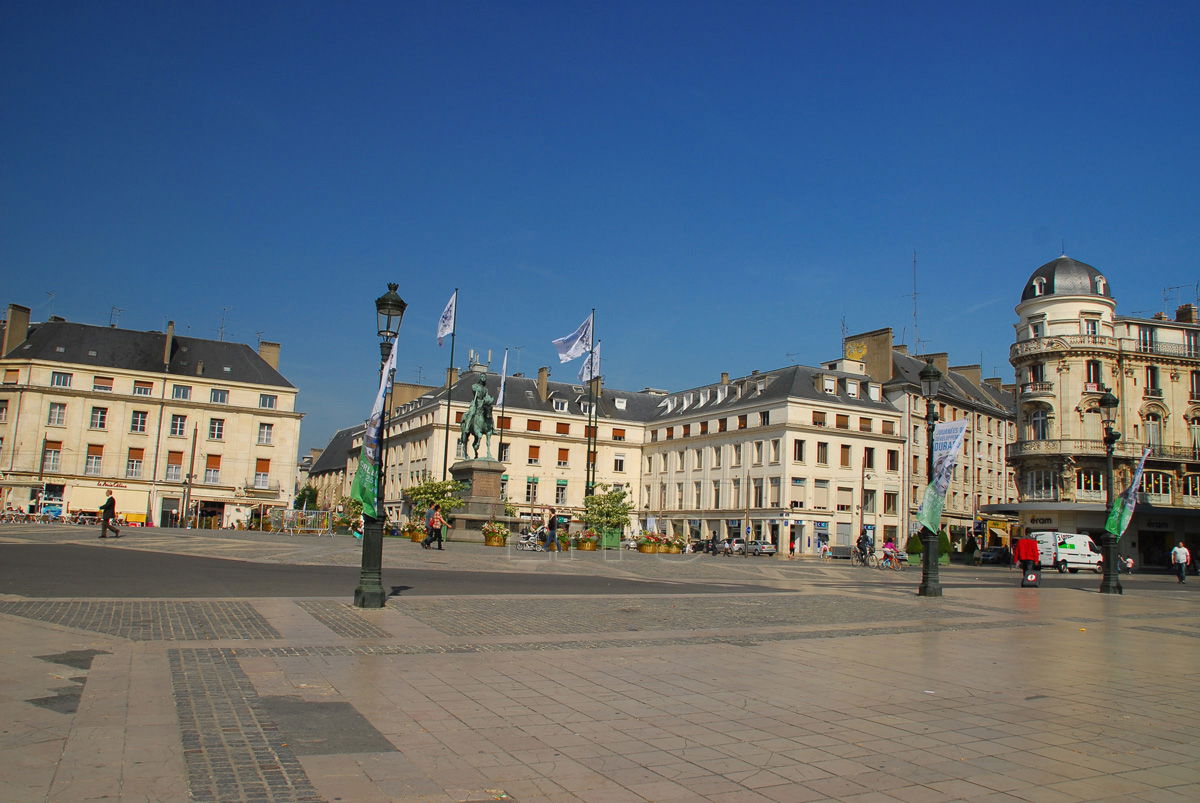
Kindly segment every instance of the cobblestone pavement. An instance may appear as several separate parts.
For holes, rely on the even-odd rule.
[[[125,600],[24,599],[0,595],[0,801],[149,800],[176,801],[684,801],[1195,800],[1200,789],[1200,695],[1200,596],[1167,578],[1134,576],[1122,597],[1099,596],[1091,586],[1020,589],[1007,571],[949,568],[941,600],[913,596],[919,574],[891,575],[784,560],[678,556],[520,555],[454,542],[439,556],[389,540],[389,565],[673,578],[787,589],[778,593],[641,596],[394,597],[383,610],[355,610],[345,599]],[[130,534],[112,546],[281,563],[354,563],[359,555],[348,539],[149,531]],[[6,542],[68,543],[88,537],[69,527],[0,528],[0,560]]]

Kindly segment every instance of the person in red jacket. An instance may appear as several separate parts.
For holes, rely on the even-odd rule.
[[[1039,547],[1036,540],[1031,538],[1022,538],[1017,540],[1013,552],[1013,561],[1021,566],[1023,574],[1040,567]]]

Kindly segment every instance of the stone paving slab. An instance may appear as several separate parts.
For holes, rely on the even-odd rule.
[[[1194,800],[1200,783],[1200,713],[1196,591],[1137,580],[1120,599],[1065,587],[1028,590],[991,583],[949,588],[941,600],[916,599],[908,588],[837,568],[726,560],[725,580],[795,583],[793,593],[607,597],[565,597],[394,597],[382,611],[359,611],[340,601],[271,599],[171,602],[0,599],[0,800],[425,801],[911,800]],[[77,708],[57,710],[29,702],[74,689]],[[453,546],[464,563],[487,566],[487,551]],[[672,577],[684,564],[659,563],[638,570]]]

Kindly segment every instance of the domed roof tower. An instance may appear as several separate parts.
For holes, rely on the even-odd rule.
[[[1022,301],[1049,295],[1070,296],[1100,296],[1111,299],[1112,295],[1106,279],[1097,269],[1092,266],[1069,257],[1064,254],[1036,269],[1026,283],[1021,297]]]

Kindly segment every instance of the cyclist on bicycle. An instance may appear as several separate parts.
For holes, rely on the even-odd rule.
[[[889,536],[883,546],[884,560],[890,563],[897,563],[897,549],[893,538]]]
[[[864,565],[867,561],[868,557],[873,551],[873,544],[872,540],[865,530],[860,535],[856,543],[860,560]]]

